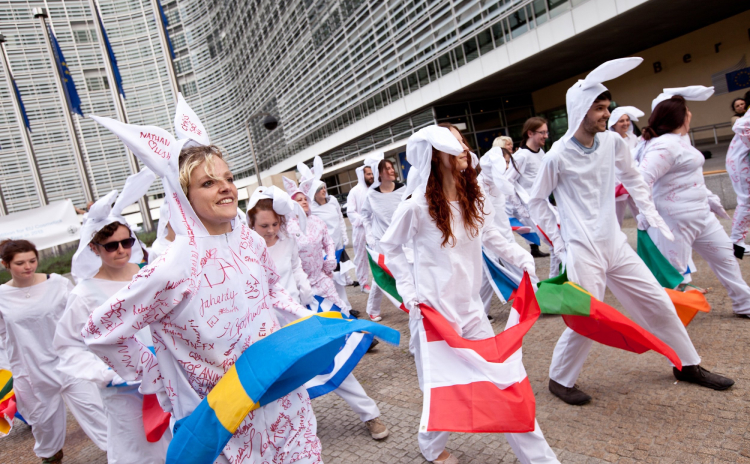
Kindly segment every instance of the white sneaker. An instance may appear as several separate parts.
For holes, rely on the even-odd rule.
[[[374,322],[378,322],[382,320],[382,317],[378,315],[377,316],[369,315],[371,321]]]
[[[367,284],[366,284],[362,286],[361,287],[361,292],[369,294],[371,290],[371,286]]]

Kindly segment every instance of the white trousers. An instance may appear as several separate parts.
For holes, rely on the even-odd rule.
[[[108,464],[163,464],[166,459],[167,449],[172,435],[168,429],[159,441],[152,443],[147,441],[143,424],[142,408],[143,404],[143,396],[138,391],[138,385],[118,387],[111,387],[100,390],[107,418],[107,436],[112,437],[107,443],[107,456]]]
[[[381,305],[383,297],[383,291],[377,284],[373,278],[370,291],[368,298],[366,309],[367,314],[373,316],[379,316],[381,312]]]
[[[743,244],[750,227],[750,158],[745,150],[745,156],[741,156],[737,161],[736,164],[727,162],[727,170],[734,190],[737,196],[737,204],[734,214],[730,239],[734,243]],[[731,144],[742,143],[736,137]]]
[[[57,392],[39,391],[27,391],[25,383],[14,379],[14,384],[18,401],[18,410],[32,428],[32,433],[35,440],[34,452],[38,457],[43,458],[51,457],[63,448],[66,434],[66,404],[84,432],[100,450],[107,450],[106,419],[98,387],[92,382],[80,380],[68,380]]]
[[[546,441],[537,421],[535,420],[535,431],[524,433],[508,433],[504,434],[508,442],[519,460],[525,464],[549,464],[560,463]],[[438,458],[445,448],[451,432],[418,432],[418,444],[423,457],[428,461],[433,461]],[[415,318],[410,318],[409,325],[411,335],[410,348],[413,346],[419,385],[423,391],[423,378],[419,338],[420,322]],[[472,333],[464,333],[462,337],[472,340],[486,339],[495,335],[488,321],[487,324],[481,325]]]
[[[369,262],[367,257],[366,242],[366,232],[364,227],[354,227],[352,231],[354,256],[353,260],[355,265],[355,275],[360,286],[361,289],[369,282]]]
[[[578,247],[571,247],[567,253],[567,267],[569,280],[580,285],[597,299],[603,300],[607,286],[627,311],[634,321],[657,337],[672,348],[685,366],[700,364],[700,359],[670,299],[643,262],[627,243],[625,235],[618,231],[618,237],[610,247],[609,256],[603,251],[592,252]],[[566,387],[573,387],[581,371],[594,341],[566,328],[555,347],[549,373],[550,378]]]
[[[358,414],[361,421],[364,422],[374,419],[380,416],[380,411],[375,401],[370,398],[353,374],[349,374],[334,392],[345,401],[347,402],[354,412]]]
[[[639,210],[634,201],[630,195],[628,195],[627,199],[615,202],[617,220],[621,229],[624,220],[624,216],[627,208],[629,207],[633,218],[636,218],[639,213]]]
[[[706,260],[709,266],[726,289],[729,296],[732,301],[733,311],[738,314],[750,314],[750,288],[743,279],[741,269],[733,253],[733,246],[722,225],[713,213],[708,213],[704,221],[692,220],[691,224],[678,227],[669,224],[675,235],[675,242],[667,242],[660,233],[649,229],[649,233],[660,250],[680,272],[684,272],[683,266],[678,261],[685,261],[677,257],[681,250],[691,254],[693,250]]]

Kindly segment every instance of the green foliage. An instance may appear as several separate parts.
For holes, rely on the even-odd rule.
[[[147,247],[151,247],[156,238],[157,232],[155,231],[151,231],[153,232],[144,232],[137,234],[137,236],[142,242],[146,244]]]

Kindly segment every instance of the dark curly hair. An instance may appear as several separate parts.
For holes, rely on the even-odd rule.
[[[484,222],[484,197],[477,181],[477,171],[472,167],[471,159],[467,168],[463,171],[458,170],[456,157],[450,155],[449,159],[452,167],[452,173],[456,182],[458,201],[462,214],[465,231],[472,237],[477,237]],[[443,237],[442,246],[455,245],[455,236],[451,228],[452,209],[449,202],[445,196],[442,188],[443,180],[443,175],[440,169],[441,160],[439,151],[433,148],[431,164],[431,172],[427,184],[425,196],[428,204],[430,217],[434,220]],[[457,131],[461,136],[464,144],[468,144],[459,130],[454,126],[448,123],[440,123],[439,126]]]

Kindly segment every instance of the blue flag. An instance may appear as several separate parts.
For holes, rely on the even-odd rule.
[[[122,83],[122,79],[117,62],[116,57],[112,48],[102,21],[97,8],[97,18],[100,24],[102,32],[103,38],[107,52],[108,58],[111,64],[118,92],[125,98],[125,95]]]
[[[163,23],[164,29],[170,52],[172,59],[175,59],[175,54],[169,34],[168,29],[167,30],[169,24],[160,1],[156,1],[159,7],[159,14],[161,19]]]
[[[13,80],[14,91],[15,91],[18,100],[22,115],[25,126],[31,131],[30,124],[21,95],[15,80]]]
[[[56,64],[62,76],[64,85],[64,89],[67,101],[71,110],[83,117],[83,113],[81,109],[81,101],[74,82],[61,49],[55,36],[50,27],[49,32],[56,61]]]
[[[727,83],[728,91],[731,92],[739,90],[750,87],[750,66],[730,73],[728,73],[725,75]]]

